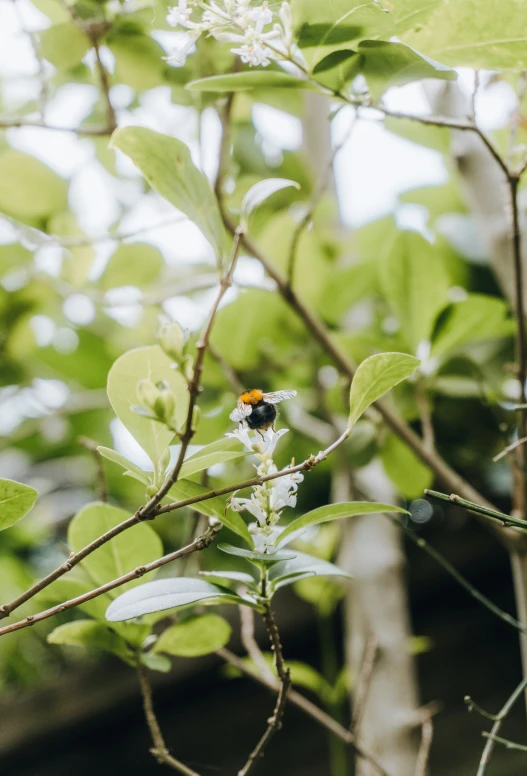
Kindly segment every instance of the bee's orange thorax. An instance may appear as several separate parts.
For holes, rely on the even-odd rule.
[[[254,405],[263,400],[263,392],[259,389],[254,389],[243,392],[238,399],[245,404],[249,404]]]

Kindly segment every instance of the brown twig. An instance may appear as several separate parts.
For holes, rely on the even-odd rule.
[[[241,627],[240,633],[242,644],[246,650],[249,656],[262,674],[268,677],[273,677],[273,673],[256,641],[254,633],[254,613],[252,609],[244,606],[239,606],[240,621]]]
[[[217,523],[204,534],[188,545],[180,549],[133,570],[93,590],[43,611],[19,621],[0,628],[0,636],[8,634],[33,625],[38,622],[78,606],[110,591],[128,582],[135,580],[156,569],[192,553],[206,549],[215,539],[219,531],[222,527],[222,523]]]
[[[94,458],[96,470],[96,481],[97,499],[101,502],[105,503],[108,499],[108,494],[103,462],[103,457],[98,449],[98,446],[96,442],[86,437],[78,437],[78,443],[90,451]]]
[[[238,776],[246,776],[258,760],[264,755],[265,749],[271,739],[281,728],[287,700],[287,696],[291,686],[290,672],[285,663],[279,633],[270,604],[268,601],[264,606],[263,616],[267,629],[274,657],[275,665],[280,682],[276,703],[272,715],[268,720],[268,726],[255,748],[251,753],[242,769],[238,772]]]
[[[524,678],[516,688],[504,705],[497,716],[497,718],[492,727],[490,735],[487,741],[482,754],[477,772],[477,776],[484,776],[494,748],[494,738],[500,731],[502,723],[508,715],[516,702],[527,687],[527,678]]]
[[[378,639],[375,633],[371,633],[367,640],[362,661],[361,669],[358,681],[357,690],[354,697],[353,712],[350,728],[350,732],[357,734],[360,726],[361,721],[364,711],[373,674],[375,663],[378,653]]]
[[[141,515],[139,511],[105,533],[76,553],[72,553],[65,562],[36,583],[30,588],[7,604],[0,606],[0,619],[7,617],[13,611],[47,587],[53,582],[65,574],[94,551],[118,535],[144,520],[153,519],[160,514],[164,514],[248,487],[252,487],[263,483],[292,473],[309,471],[328,457],[331,452],[348,437],[348,433],[344,433],[338,440],[316,455],[311,455],[300,464],[294,467],[289,467],[271,474],[254,478],[179,501],[170,503],[163,506],[157,505],[151,513]],[[31,625],[33,621],[23,621],[23,626],[16,622],[17,629]],[[54,607],[52,614],[59,612],[60,607]],[[10,630],[0,629],[0,636]]]
[[[527,442],[527,436],[517,440],[509,445],[502,451],[493,457],[492,461],[496,462],[500,460],[521,445]]]
[[[99,43],[100,37],[100,32],[96,27],[90,27],[87,32],[94,48],[96,60],[96,65],[99,76],[100,84],[106,105],[107,125],[110,135],[117,127],[117,122],[115,110],[112,103],[110,95],[110,86],[108,73],[102,61],[100,54],[100,47]]]
[[[287,701],[292,703],[323,727],[352,748],[359,755],[373,766],[380,776],[390,776],[389,772],[378,762],[374,755],[368,752],[357,739],[355,735],[348,730],[315,704],[293,689],[288,692]],[[221,658],[238,669],[243,674],[274,691],[278,692],[280,684],[276,677],[268,678],[262,674],[252,670],[245,662],[229,650],[221,647],[216,653]]]
[[[165,765],[186,776],[200,776],[196,772],[172,756],[168,750],[158,721],[154,710],[153,703],[152,692],[147,669],[144,665],[138,665],[137,670],[146,721],[151,735],[153,746],[150,751],[160,765]]]
[[[438,710],[436,703],[431,705],[420,710],[422,715],[421,732],[421,741],[416,761],[414,776],[426,776],[427,768],[433,741],[433,723],[432,718]]]

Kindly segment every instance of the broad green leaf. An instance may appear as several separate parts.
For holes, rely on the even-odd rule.
[[[290,541],[293,534],[298,535],[305,529],[311,526],[338,519],[360,515],[385,512],[396,512],[408,514],[406,510],[396,506],[381,503],[369,502],[345,502],[343,503],[331,504],[315,509],[292,521],[279,536],[276,543],[278,547],[284,546],[287,542],[286,540]]]
[[[465,66],[477,69],[506,70],[525,70],[527,66],[527,30],[525,26],[525,0],[448,0],[442,0],[416,29],[403,35],[404,40],[422,52],[453,66]]]
[[[115,58],[115,81],[129,85],[137,91],[141,91],[157,87],[164,83],[164,77],[166,66],[163,60],[164,51],[160,44],[147,35],[128,33],[120,30],[108,36],[108,46]]]
[[[147,485],[150,485],[150,479],[147,473],[142,470],[130,460],[113,449],[102,446],[98,446],[97,450],[103,457],[118,464],[130,473],[135,475],[135,478]]]
[[[402,496],[408,499],[414,499],[423,495],[424,489],[430,487],[434,479],[433,474],[416,456],[411,449],[391,433],[386,437],[380,453],[383,466],[386,472]]]
[[[153,528],[145,523],[140,523],[116,536],[89,555],[82,562],[83,566],[99,586],[163,556],[163,549],[161,540]],[[68,543],[73,551],[77,552],[106,532],[130,517],[128,512],[108,504],[94,503],[86,506],[71,521],[68,530]],[[143,581],[139,578],[127,583],[125,589],[139,584]]]
[[[281,71],[265,70],[250,70],[242,72],[208,77],[193,81],[187,84],[186,88],[192,91],[211,92],[216,92],[220,93],[227,92],[247,91],[255,89],[269,88],[276,89],[312,89],[316,88],[308,81]]]
[[[403,380],[411,376],[420,364],[419,359],[403,353],[380,353],[372,356],[364,360],[359,366],[353,379],[350,391],[350,411],[348,427],[352,428],[354,424],[367,408],[389,390]]]
[[[106,612],[106,619],[113,622],[127,620],[156,612],[190,605],[197,602],[211,604],[220,603],[234,603],[257,606],[244,598],[237,596],[231,591],[203,580],[183,577],[161,579],[141,585],[123,594],[114,600]]]
[[[255,578],[249,574],[244,572],[229,570],[220,570],[216,571],[199,571],[201,577],[214,580],[227,580],[245,584],[251,587],[255,586],[256,582]]]
[[[437,357],[443,357],[450,354],[458,348],[468,343],[491,338],[510,336],[514,331],[515,327],[514,321],[508,317],[508,308],[506,303],[499,298],[476,294],[470,294],[467,299],[453,304],[446,312],[446,316],[440,323],[439,328],[435,335],[432,345],[431,355]]]
[[[180,472],[181,479],[185,479],[196,473],[203,471],[216,464],[221,463],[243,456],[252,454],[240,448],[240,441],[234,438],[226,437],[217,441],[205,446],[185,460]]]
[[[115,654],[130,664],[135,664],[134,654],[123,638],[116,633],[103,623],[92,620],[78,620],[56,627],[47,637],[48,643],[60,645],[77,646],[98,649]]]
[[[216,614],[209,613],[197,616],[171,626],[163,632],[152,650],[157,653],[164,653],[181,657],[197,657],[211,653],[226,645],[230,638],[232,629],[229,623],[222,617]]]
[[[228,554],[244,558],[253,563],[259,566],[263,563],[272,564],[282,561],[291,560],[296,557],[296,553],[281,552],[277,552],[273,554],[267,553],[262,553],[246,550],[227,543],[222,543],[218,545],[218,549]]]
[[[138,415],[131,408],[139,404],[137,393],[137,384],[142,379],[147,379],[154,383],[165,380],[176,396],[176,419],[179,426],[185,422],[188,405],[188,394],[185,380],[179,371],[172,369],[172,362],[160,347],[156,345],[143,347],[128,351],[115,361],[108,375],[107,391],[110,402],[117,416],[136,440],[150,457],[155,467],[175,434],[163,424]]]
[[[160,251],[151,245],[144,243],[121,244],[112,255],[98,283],[103,290],[124,286],[136,286],[142,289],[157,279],[164,263]]]
[[[441,64],[419,53],[404,43],[372,40],[364,40],[358,46],[359,61],[353,65],[366,79],[371,93],[376,100],[391,86],[401,86],[414,81],[429,78],[448,80],[455,80],[457,76],[456,71],[446,65]]]
[[[0,479],[0,530],[7,529],[27,514],[33,507],[38,496],[38,492],[33,488],[27,485],[8,479]]]
[[[43,30],[39,33],[40,43],[39,49],[42,56],[59,69],[67,69],[77,65],[92,47],[92,43],[88,37],[77,25],[70,21],[70,22],[55,25]]]
[[[217,201],[206,177],[193,163],[188,147],[180,140],[143,127],[128,126],[115,130],[110,142],[111,147],[118,149],[128,156],[140,170],[152,188],[187,216],[201,231],[211,244],[219,258],[224,256],[226,247],[226,238],[222,220]]]
[[[402,231],[397,235],[394,242],[390,244],[379,267],[379,278],[384,295],[390,303],[398,319],[408,344],[415,354],[420,343],[430,341],[434,325],[439,312],[448,302],[447,292],[450,284],[441,253],[423,237],[415,232]]]
[[[415,121],[404,119],[387,117],[383,123],[384,127],[390,132],[409,141],[440,152],[444,154],[450,153],[451,147],[451,130],[446,127],[436,126],[428,126]],[[407,193],[403,193],[400,197],[404,197]]]
[[[325,320],[332,324],[337,324],[341,322],[343,317],[352,309],[354,305],[372,295],[377,287],[377,267],[374,261],[361,261],[352,266],[341,269],[335,268],[327,282],[320,302],[319,309]]]
[[[269,581],[275,590],[292,583],[296,582],[300,576],[338,576],[351,578],[351,575],[329,562],[305,553],[297,552],[294,559],[279,562],[269,570]]]
[[[400,36],[408,30],[412,30],[420,28],[434,9],[444,1],[442,0],[390,0],[390,11],[395,24],[391,32],[392,36]]]
[[[241,206],[241,213],[242,219],[247,219],[254,209],[276,192],[288,187],[293,187],[299,190],[301,185],[292,180],[277,178],[268,178],[257,183],[249,189],[243,198]]]
[[[214,497],[193,504],[191,508],[207,516],[215,518],[246,541],[251,546],[253,546],[253,541],[246,524],[240,514],[226,508],[225,501],[219,497]],[[169,491],[170,498],[176,501],[182,501],[209,492],[211,489],[191,481],[181,479]]]
[[[10,148],[0,152],[0,211],[23,219],[28,218],[43,218],[59,211],[63,211],[67,204],[67,183],[59,176],[43,163],[34,157]]]

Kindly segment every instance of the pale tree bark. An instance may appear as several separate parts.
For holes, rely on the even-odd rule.
[[[347,665],[353,676],[358,676],[366,647],[372,637],[377,640],[378,651],[360,723],[361,740],[367,741],[373,752],[393,776],[409,776],[413,775],[418,749],[418,737],[415,730],[418,694],[414,657],[408,651],[411,634],[406,580],[404,574],[405,559],[400,532],[382,515],[370,515],[363,518],[354,518],[345,529],[345,541],[339,564],[356,576],[346,600],[345,612],[346,640],[345,650]],[[328,163],[333,156],[328,115],[329,103],[324,96],[307,93],[304,123],[304,149],[316,181],[326,174]],[[392,502],[396,495],[380,465],[365,472],[363,485],[374,494],[375,500]],[[350,500],[350,473],[344,458],[334,477],[332,502]],[[373,776],[374,771],[359,759],[357,763],[357,776]],[[329,190],[338,196],[333,175],[329,179]],[[334,227],[342,231],[345,227],[340,221]]]
[[[416,727],[418,716],[418,691],[414,657],[409,652],[411,631],[405,570],[406,560],[402,544],[401,531],[382,514],[354,517],[346,526],[344,543],[338,561],[339,565],[354,576],[346,602],[346,653],[347,663],[354,679],[359,677],[367,648],[372,639],[376,645],[375,659],[366,694],[362,694],[361,720],[358,733],[389,773],[395,776],[410,776],[414,773],[419,743]],[[361,490],[368,497],[382,502],[393,503],[397,494],[377,461],[360,471],[358,479]],[[357,763],[357,776],[375,776],[368,762],[359,759]],[[359,703],[360,683],[354,682],[355,697],[351,700]]]

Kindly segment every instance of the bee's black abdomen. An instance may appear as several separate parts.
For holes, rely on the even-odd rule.
[[[275,406],[264,401],[261,401],[257,404],[253,406],[251,414],[246,419],[246,424],[253,430],[269,428],[275,421],[277,414]]]

